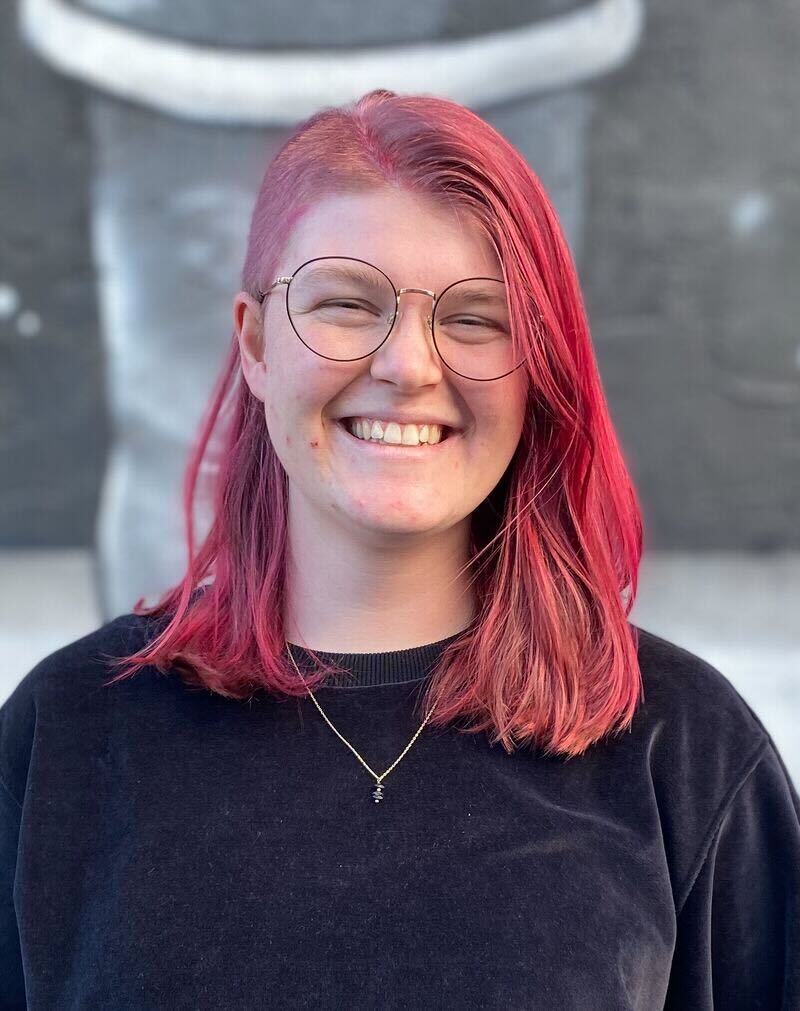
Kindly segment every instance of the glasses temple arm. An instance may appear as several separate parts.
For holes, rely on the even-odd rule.
[[[266,289],[263,291],[259,288],[256,289],[261,301],[274,290],[277,285],[282,284],[287,284],[291,281],[292,277],[279,277]]]

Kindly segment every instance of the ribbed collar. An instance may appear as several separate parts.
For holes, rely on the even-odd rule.
[[[368,653],[335,653],[318,650],[317,655],[327,661],[332,661],[352,674],[352,678],[341,677],[328,682],[331,687],[367,687],[405,683],[424,679],[431,674],[444,649],[464,632],[459,632],[442,640],[410,648],[392,651]],[[292,655],[302,674],[314,669],[314,664],[306,650],[298,644],[289,643]]]

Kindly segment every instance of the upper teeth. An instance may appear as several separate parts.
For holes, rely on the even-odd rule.
[[[395,444],[410,445],[418,445],[423,442],[433,445],[439,442],[442,437],[442,426],[430,422],[422,425],[410,424],[405,424],[401,427],[398,423],[364,418],[355,418],[346,422],[349,431],[358,438]]]

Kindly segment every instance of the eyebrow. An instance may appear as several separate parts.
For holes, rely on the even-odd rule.
[[[497,294],[484,291],[472,291],[462,296],[466,302],[480,304],[501,305],[505,306],[506,300]]]
[[[360,267],[352,267],[325,265],[319,265],[314,270],[320,274],[347,280],[360,281],[378,286],[383,284],[378,277],[372,272]]]
[[[320,264],[314,270],[321,275],[356,282],[360,281],[369,284],[377,289],[383,287],[383,282],[371,271],[363,267],[342,265]],[[485,290],[473,289],[463,296],[466,302],[477,305],[500,306],[506,309],[507,303],[505,298],[497,294]],[[473,279],[464,277],[465,282]]]

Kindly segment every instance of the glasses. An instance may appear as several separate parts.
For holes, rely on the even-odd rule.
[[[400,294],[414,291],[434,298],[432,310],[426,321],[438,354],[448,369],[465,378],[484,382],[502,378],[522,365],[522,358],[516,360],[511,336],[505,283],[497,279],[480,277],[460,280],[445,288],[439,295],[422,288],[397,288],[384,272],[366,261],[349,257],[318,257],[305,262],[290,276],[278,277],[266,291],[258,291],[260,303],[279,285],[286,284],[286,308],[291,325],[302,343],[318,356],[335,361],[355,361],[373,354],[388,338],[398,314]]]

